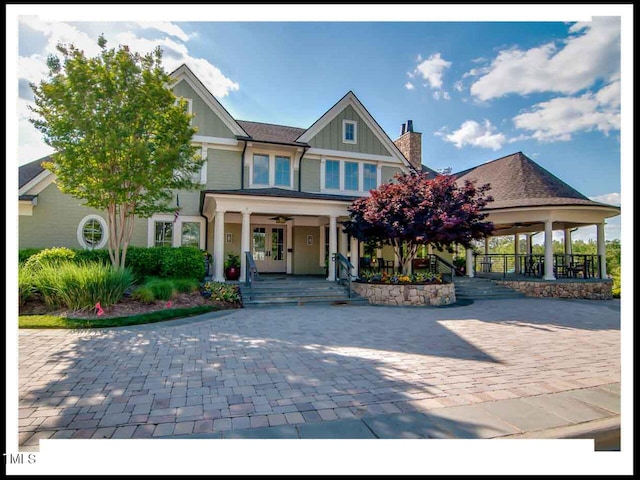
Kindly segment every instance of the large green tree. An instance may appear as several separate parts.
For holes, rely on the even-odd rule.
[[[124,267],[136,216],[146,218],[157,212],[168,212],[173,190],[195,189],[198,185],[192,179],[203,164],[190,140],[195,132],[184,101],[178,101],[168,87],[172,80],[162,67],[162,52],[158,46],[154,52],[144,55],[130,51],[126,45],[109,50],[102,35],[97,42],[102,51],[97,57],[89,58],[74,46],[57,45],[62,58],[53,55],[48,58],[49,76],[37,85],[31,84],[35,99],[33,124],[43,134],[45,142],[56,150],[52,161],[43,165],[57,176],[56,182],[61,191],[83,200],[85,205],[106,212],[108,228],[108,247],[111,260],[115,267]]]

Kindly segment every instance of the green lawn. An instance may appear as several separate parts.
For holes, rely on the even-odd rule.
[[[127,326],[159,322],[179,318],[183,318],[219,310],[219,307],[212,305],[206,306],[199,306],[187,308],[179,308],[159,311],[125,317],[86,319],[61,317],[50,315],[27,315],[19,316],[19,328],[23,328],[42,329],[46,328],[69,329],[100,328]]]

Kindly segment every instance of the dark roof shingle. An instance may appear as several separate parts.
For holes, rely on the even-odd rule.
[[[296,140],[306,129],[294,127],[279,125],[258,122],[244,121],[236,121],[255,141],[272,142],[281,144],[302,145],[307,145],[306,143],[296,142]]]
[[[41,173],[44,169],[41,165],[42,162],[52,160],[51,156],[47,156],[33,161],[19,167],[19,188],[21,188],[34,178]]]
[[[469,180],[476,181],[477,186],[489,183],[492,187],[488,193],[495,199],[485,207],[489,210],[504,208],[553,205],[586,205],[597,206],[608,205],[593,201],[536,163],[521,152],[515,153],[455,174],[459,183]]]

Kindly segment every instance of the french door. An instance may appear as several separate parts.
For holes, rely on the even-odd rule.
[[[252,231],[252,255],[259,272],[274,273],[286,273],[286,260],[285,237],[286,231],[285,227],[271,226],[253,226]]]

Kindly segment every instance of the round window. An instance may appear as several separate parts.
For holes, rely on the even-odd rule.
[[[78,241],[82,247],[90,249],[102,248],[106,245],[107,237],[107,226],[105,220],[98,215],[89,215],[81,220],[77,230]]]

